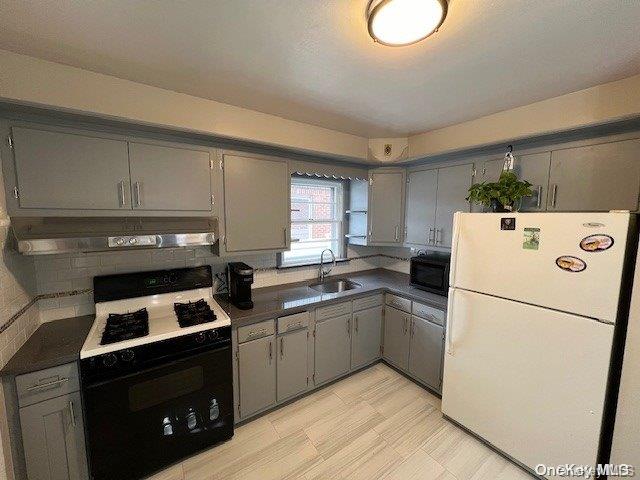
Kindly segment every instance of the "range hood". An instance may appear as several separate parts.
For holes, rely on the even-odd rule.
[[[17,241],[17,248],[20,253],[28,255],[36,255],[78,252],[91,252],[159,248],[169,248],[205,245],[214,245],[218,240],[218,218],[200,217],[35,217],[11,217],[11,223],[13,232]]]

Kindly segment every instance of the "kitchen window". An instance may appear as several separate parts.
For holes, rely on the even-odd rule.
[[[337,259],[345,257],[344,227],[343,223],[344,183],[340,181],[301,177],[293,177],[291,183],[291,249],[280,256],[280,266],[288,266],[302,264],[318,263],[322,250],[329,248],[333,251]],[[325,257],[328,261],[331,256],[327,253]]]

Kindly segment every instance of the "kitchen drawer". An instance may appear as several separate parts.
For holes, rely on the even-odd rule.
[[[375,295],[354,300],[353,301],[353,312],[358,311],[370,308],[377,306],[382,305],[383,301],[382,295],[380,293],[379,295]]]
[[[345,302],[337,304],[319,308],[316,309],[316,321],[320,321],[325,319],[332,318],[352,313],[351,312],[351,302]]]
[[[405,312],[411,313],[411,301],[407,299],[394,295],[390,294],[386,294],[386,304],[393,307]]]
[[[16,378],[16,385],[19,405],[22,407],[80,390],[79,389],[79,377],[76,363],[70,363],[51,368],[18,376]]]
[[[245,326],[238,328],[238,343],[241,343],[271,335],[275,334],[275,326],[273,320],[268,320],[256,324]]]
[[[416,302],[413,302],[412,312],[414,315],[430,321],[444,327],[445,315],[444,310],[440,309],[427,305]]]
[[[304,312],[277,318],[277,329],[278,333],[285,333],[288,331],[297,330],[303,328],[307,328],[309,321],[309,312]]]

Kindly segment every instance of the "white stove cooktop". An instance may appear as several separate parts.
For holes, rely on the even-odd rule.
[[[136,346],[229,325],[231,324],[230,318],[212,297],[212,292],[210,288],[199,289],[106,302],[96,303],[96,318],[80,352],[81,359],[134,347]],[[134,312],[146,307],[149,318],[149,335],[105,345],[100,344],[108,315]],[[216,316],[216,320],[189,327],[181,328],[174,310],[174,302],[193,302],[203,298],[209,305]]]

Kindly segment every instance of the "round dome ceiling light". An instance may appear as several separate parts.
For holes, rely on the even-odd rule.
[[[447,0],[371,0],[368,10],[368,31],[374,41],[389,46],[405,46],[421,41],[437,31],[442,24],[447,14]]]

